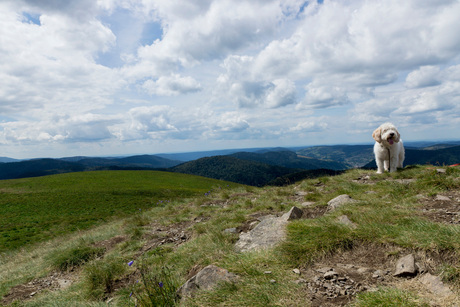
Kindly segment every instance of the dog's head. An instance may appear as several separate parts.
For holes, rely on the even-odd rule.
[[[400,138],[400,135],[398,131],[394,125],[390,123],[385,123],[375,130],[372,135],[376,142],[386,145],[392,146],[395,142],[399,142]]]

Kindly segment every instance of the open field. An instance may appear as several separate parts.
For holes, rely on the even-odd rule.
[[[81,173],[2,182],[0,195],[12,203],[17,198],[29,204],[14,213],[26,221],[35,220],[44,225],[48,215],[60,232],[43,232],[21,248],[11,246],[0,255],[0,304],[18,306],[160,306],[312,306],[455,306],[459,304],[460,272],[460,169],[444,167],[442,172],[426,166],[415,166],[390,174],[377,175],[369,170],[351,170],[337,176],[305,180],[285,187],[271,187],[257,188],[184,175],[152,172],[123,172]],[[302,208],[302,219],[288,222],[286,239],[273,249],[241,253],[234,249],[240,233],[252,229],[259,219],[267,215],[280,216],[294,206]],[[175,300],[175,291],[189,278],[211,263],[238,275],[236,283],[224,283],[211,291],[200,291],[194,297],[184,300]],[[400,279],[390,273],[399,257],[414,254],[419,267],[419,275]],[[427,273],[440,277],[451,290],[447,296],[434,293],[420,280]],[[323,279],[324,269],[335,269],[343,285],[332,297],[324,288],[331,286],[332,281]],[[327,211],[328,200],[347,193],[354,201],[333,211]],[[52,195],[68,195],[64,203],[74,204],[70,211],[54,205],[60,198]],[[34,204],[46,204],[48,213],[33,211]],[[342,224],[338,219],[346,215],[353,226]],[[95,218],[88,210],[92,210],[100,216]],[[125,179],[115,181],[114,174]],[[61,214],[67,222],[59,223]],[[112,182],[113,187],[101,182]],[[103,208],[94,209],[95,204]],[[91,223],[85,223],[90,216]]]
[[[92,172],[71,173],[33,178],[0,181],[0,252],[20,247],[35,242],[47,240],[73,231],[82,230],[119,218],[129,216],[139,211],[162,205],[175,199],[196,196],[206,193],[221,184],[217,181],[201,177],[152,171],[96,171]],[[225,183],[234,186],[238,185]]]

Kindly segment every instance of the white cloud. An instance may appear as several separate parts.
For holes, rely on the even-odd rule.
[[[113,136],[108,129],[107,126],[115,123],[119,120],[114,117],[107,117],[95,114],[88,113],[84,115],[71,116],[67,115],[53,117],[34,122],[33,126],[29,121],[21,121],[9,122],[2,125],[3,130],[0,133],[0,140],[3,140],[3,144],[15,143],[34,144],[38,144],[42,142],[96,142],[113,138]]]
[[[295,83],[288,79],[277,79],[273,81],[273,86],[267,93],[265,101],[265,105],[270,108],[275,108],[285,106],[296,103],[296,88]]]
[[[0,142],[4,154],[32,154],[55,148],[73,150],[93,148],[96,153],[102,147],[120,151],[155,148],[184,151],[243,144],[277,146],[277,142],[294,143],[359,141],[359,137],[369,138],[367,131],[383,121],[394,121],[405,127],[448,137],[458,137],[460,109],[460,38],[457,34],[460,24],[460,2],[456,0],[369,1],[365,0],[340,1],[264,0],[175,0],[167,1],[145,0],[50,1],[40,0],[8,0],[0,2]],[[342,137],[344,128],[349,132]]]
[[[300,107],[321,108],[326,108],[334,106],[339,106],[348,103],[348,98],[346,94],[346,90],[337,86],[333,86],[323,85],[315,86],[314,81],[306,87],[306,93],[305,98]]]
[[[423,66],[417,70],[412,72],[406,77],[406,81],[405,85],[409,88],[427,87],[441,84],[440,83],[439,76],[440,68],[435,66]]]
[[[189,76],[187,77],[182,77],[179,75],[175,74],[170,76],[163,76],[159,78],[156,81],[150,80],[145,81],[142,88],[152,95],[167,96],[175,96],[177,95],[191,93],[199,91],[201,88],[200,84],[196,80]]]

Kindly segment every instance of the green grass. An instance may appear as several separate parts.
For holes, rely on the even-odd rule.
[[[79,241],[78,245],[62,250],[55,250],[57,251],[49,256],[51,265],[55,268],[60,271],[64,271],[72,270],[84,264],[89,261],[101,256],[105,253],[105,248],[92,246],[83,241]]]
[[[75,231],[82,230],[105,223],[114,219],[133,215],[150,208],[163,205],[170,201],[201,195],[222,184],[218,181],[201,177],[164,172],[148,171],[97,171],[91,172],[73,173],[33,178],[0,181],[0,253],[33,243],[43,241]]]
[[[421,302],[415,293],[412,293],[398,289],[390,288],[382,288],[377,291],[370,292],[366,292],[359,294],[357,298],[355,303],[349,307],[429,307],[430,305],[425,302]]]
[[[18,231],[18,241],[1,240],[10,244],[0,256],[0,296],[5,295],[11,287],[50,275],[57,270],[65,274],[71,270],[75,280],[70,288],[58,291],[44,291],[16,306],[107,306],[107,300],[114,306],[142,306],[178,304],[182,306],[308,306],[308,292],[303,287],[292,282],[299,277],[292,272],[292,268],[306,268],[324,257],[360,246],[391,246],[398,250],[407,250],[430,254],[450,255],[447,262],[432,268],[450,286],[460,288],[460,225],[433,222],[420,215],[418,195],[429,196],[460,190],[460,170],[451,168],[443,175],[425,167],[411,167],[397,173],[378,175],[371,171],[351,170],[339,176],[305,180],[292,186],[255,188],[186,175],[146,171],[104,172],[78,173],[0,182],[0,216],[13,219],[7,226],[0,224],[1,234],[11,234],[13,223]],[[345,193],[357,200],[321,217],[288,222],[286,242],[271,250],[238,254],[234,247],[239,235],[223,230],[243,225],[257,216],[284,213],[292,206],[307,201],[315,201],[315,206],[326,206],[330,199]],[[175,290],[186,281],[192,272],[213,263],[238,275],[238,282],[223,284],[211,291],[202,291],[192,298],[182,302],[174,301]],[[350,306],[429,306],[429,302],[419,297],[417,291],[393,286],[360,293]],[[182,244],[166,243],[154,247],[143,253],[139,252],[148,244],[159,240],[172,226],[187,232],[189,240]],[[120,235],[126,240],[108,249],[97,248],[97,243]],[[345,214],[357,227],[348,227],[338,223],[337,217]],[[353,181],[367,174],[372,184],[363,184]],[[34,220],[37,233],[26,231]],[[299,198],[298,191],[310,193]],[[410,182],[402,182],[398,179],[417,179]],[[133,259],[133,266],[126,264]],[[24,237],[30,236],[28,243]]]

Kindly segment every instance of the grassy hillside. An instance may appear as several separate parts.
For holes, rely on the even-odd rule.
[[[120,172],[116,178],[111,178],[113,173],[82,173],[9,181],[0,186],[1,196],[10,198],[1,205],[7,209],[18,198],[15,214],[25,219],[42,215],[43,195],[48,195],[53,201],[44,206],[50,216],[93,215],[89,203],[97,204],[107,212],[121,212],[85,231],[57,233],[54,238],[18,249],[10,249],[0,255],[0,305],[37,306],[153,306],[146,298],[156,300],[155,306],[173,304],[169,299],[178,287],[204,267],[212,263],[239,276],[236,284],[223,284],[211,291],[202,291],[192,298],[174,303],[179,306],[452,306],[459,305],[460,275],[460,221],[458,216],[460,195],[460,168],[444,168],[444,173],[424,166],[406,168],[396,173],[376,175],[374,171],[354,169],[337,176],[309,179],[284,187],[253,187],[228,184],[216,185],[221,182],[186,175],[150,172]],[[252,228],[259,218],[269,214],[281,215],[294,205],[302,208],[303,218],[288,223],[286,240],[275,248],[258,252],[240,253],[234,249],[240,233]],[[430,273],[440,277],[453,292],[447,296],[431,292],[418,276],[411,278],[399,278],[391,275],[397,259],[410,253],[414,254],[420,267],[420,274]],[[340,194],[349,194],[354,201],[333,211],[327,211],[327,202]],[[51,197],[55,193],[59,195],[71,194],[66,203],[82,208],[66,215],[63,206],[52,206],[60,197]],[[334,279],[323,278],[332,268],[340,275]],[[339,221],[344,215],[351,221],[351,226]],[[46,218],[40,218],[38,225],[45,224]],[[158,206],[158,200],[171,200]],[[341,289],[332,295],[335,286]]]
[[[0,181],[0,252],[23,246],[27,244],[50,239],[74,231],[81,230],[110,221],[114,219],[128,216],[141,210],[146,210],[178,198],[185,198],[203,194],[223,183],[210,179],[193,176],[163,172],[149,171],[96,171],[90,172],[71,173],[42,177]]]

